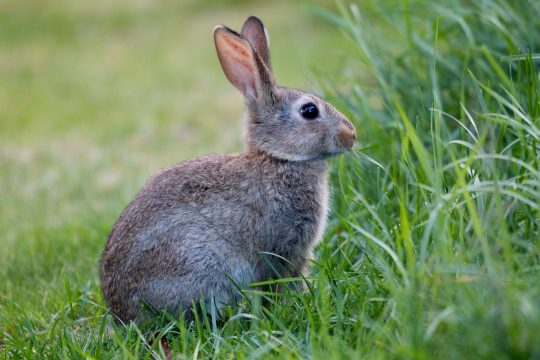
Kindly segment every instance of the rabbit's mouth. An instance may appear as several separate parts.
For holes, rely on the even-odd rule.
[[[324,159],[332,157],[338,156],[349,151],[350,149],[341,148],[333,151],[325,152],[320,154],[316,159]]]
[[[356,139],[356,132],[355,128],[348,122],[344,124],[348,126],[344,126],[336,136],[335,140],[337,148],[344,151],[349,150],[353,147]]]

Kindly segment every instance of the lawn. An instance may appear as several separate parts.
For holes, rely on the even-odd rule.
[[[161,358],[167,354],[177,358],[516,358],[540,358],[540,51],[540,2],[507,0],[397,1],[358,0],[356,4],[320,0],[307,3],[284,1],[55,1],[0,1],[0,357],[9,358]],[[322,93],[353,120],[358,130],[358,144],[352,154],[331,160],[332,208],[324,242],[318,248],[308,292],[290,289],[276,295],[245,291],[245,301],[222,323],[211,316],[190,323],[164,316],[142,326],[114,324],[101,297],[98,275],[98,259],[112,223],[148,177],[159,169],[194,156],[241,150],[242,98],[221,73],[212,40],[212,27],[221,23],[238,28],[247,15],[262,16],[270,32],[273,66],[279,83]],[[161,338],[167,339],[168,349],[163,349]]]

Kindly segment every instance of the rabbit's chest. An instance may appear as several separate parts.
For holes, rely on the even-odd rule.
[[[194,204],[194,212],[204,220],[204,226],[233,244],[251,259],[257,259],[261,252],[273,253],[293,261],[305,256],[314,244],[320,240],[326,221],[328,194],[325,163],[311,169],[272,168],[262,173],[245,173],[230,178],[243,179],[225,187],[226,191],[216,192],[215,196],[209,197],[200,205]]]
[[[274,253],[293,261],[304,256],[307,250],[311,248],[313,244],[319,241],[325,226],[328,200],[328,191],[325,179],[323,181],[311,182],[287,183],[279,184],[268,193],[262,214],[262,225],[254,235],[254,239],[258,239],[259,250]]]

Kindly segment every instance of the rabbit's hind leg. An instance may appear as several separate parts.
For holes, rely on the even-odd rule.
[[[198,304],[203,300],[207,312],[211,313],[215,309],[219,315],[221,307],[237,304],[241,299],[240,289],[253,281],[252,268],[248,262],[238,256],[238,250],[232,249],[230,242],[215,237],[211,242],[208,238],[204,242],[198,241],[194,242],[184,241],[184,245],[182,250],[183,256],[175,257],[175,251],[161,253],[164,258],[155,264],[177,262],[177,267],[167,267],[174,270],[164,274],[158,274],[146,280],[140,290],[140,299],[151,307],[160,310],[164,310],[175,315],[185,311],[188,319],[192,317],[191,310],[193,303]]]

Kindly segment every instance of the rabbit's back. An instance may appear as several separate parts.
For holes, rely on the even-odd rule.
[[[136,317],[141,301],[176,312],[182,310],[199,297],[206,298],[211,294],[227,301],[231,290],[228,276],[238,283],[262,280],[272,276],[271,270],[260,256],[261,252],[274,253],[287,259],[300,268],[304,266],[313,243],[321,236],[326,215],[327,198],[326,181],[326,164],[322,161],[312,161],[309,165],[275,159],[262,154],[250,155],[211,156],[190,160],[163,171],[151,179],[126,209],[112,229],[102,259],[102,278],[104,294],[114,313],[124,320]],[[295,269],[289,269],[276,257],[269,256],[266,260],[275,263],[275,268],[290,275],[297,274]]]

